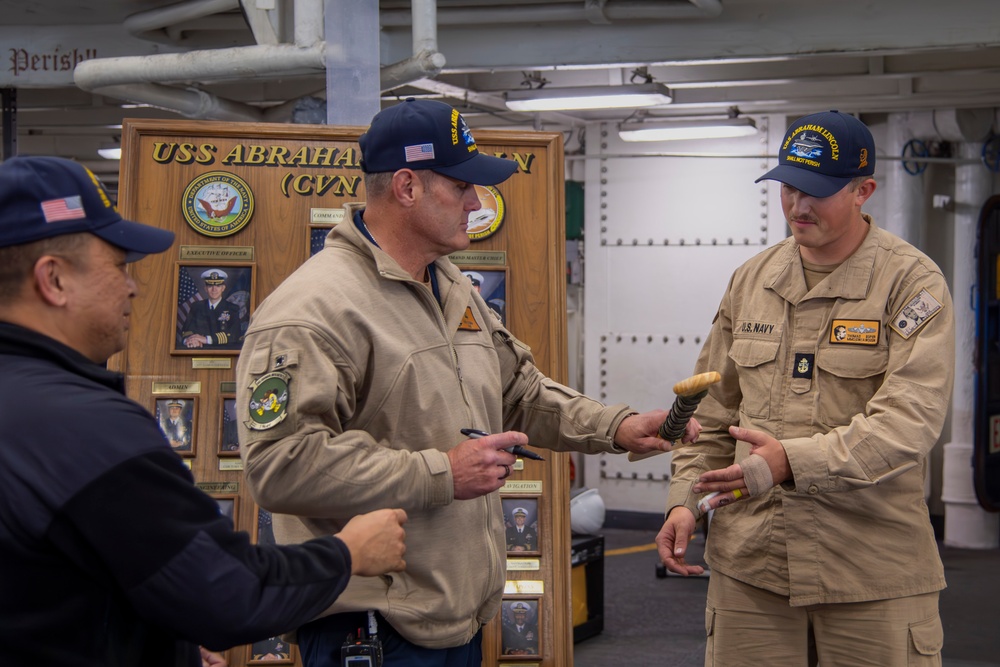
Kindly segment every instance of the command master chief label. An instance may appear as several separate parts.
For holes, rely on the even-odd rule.
[[[844,344],[877,345],[879,338],[880,322],[876,320],[856,320],[836,319],[831,323],[829,342],[833,344]]]

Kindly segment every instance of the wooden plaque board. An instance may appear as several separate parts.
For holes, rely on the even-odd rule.
[[[197,483],[210,493],[239,499],[237,527],[256,536],[258,511],[243,482],[241,464],[226,436],[226,399],[233,399],[238,346],[191,348],[179,337],[193,305],[200,275],[220,268],[241,282],[226,288],[242,310],[231,315],[241,320],[311,254],[329,226],[349,217],[344,209],[365,201],[357,140],[364,128],[319,125],[150,120],[125,120],[118,204],[123,217],[174,231],[178,237],[172,249],[129,266],[140,292],[134,301],[127,347],[108,364],[126,375],[128,395],[153,411],[158,396],[197,398],[197,420],[191,427],[197,448],[188,460]],[[482,198],[493,208],[502,201],[502,224],[473,240],[468,250],[453,258],[456,264],[503,282],[504,320],[515,335],[531,347],[540,370],[559,382],[567,380],[562,136],[557,133],[475,132],[480,151],[517,160],[519,171]],[[541,534],[537,552],[508,568],[506,598],[537,600],[540,642],[537,656],[513,658],[520,665],[573,665],[570,593],[569,463],[566,454],[546,452],[546,462],[525,461],[502,492],[505,497],[524,495],[534,500]],[[500,615],[484,629],[484,666],[493,667],[512,658],[501,654]],[[231,667],[251,662],[249,647],[233,647],[228,653]]]

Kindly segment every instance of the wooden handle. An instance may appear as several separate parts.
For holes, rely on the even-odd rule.
[[[674,385],[673,390],[676,396],[692,396],[707,390],[707,388],[721,380],[721,375],[715,371],[709,371],[709,372],[698,374],[681,381]],[[628,461],[633,462],[641,460],[663,453],[662,451],[653,451],[642,454],[628,453]],[[670,410],[674,410],[677,405],[677,399],[675,398],[674,405]]]
[[[715,371],[707,372],[692,376],[673,385],[673,391],[676,395],[685,396],[698,393],[721,380],[721,375]]]

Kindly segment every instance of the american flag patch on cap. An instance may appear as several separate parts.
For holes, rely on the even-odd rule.
[[[40,203],[45,221],[49,223],[66,220],[82,219],[86,218],[86,214],[83,208],[80,196],[71,196],[71,197],[49,200]]]
[[[433,143],[425,143],[425,144],[406,146],[404,149],[406,162],[420,161],[425,160],[431,160],[435,158]]]

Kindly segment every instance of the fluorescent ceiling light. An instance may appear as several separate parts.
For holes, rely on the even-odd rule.
[[[506,96],[506,104],[509,109],[516,111],[546,111],[648,107],[669,104],[672,100],[668,88],[662,84],[653,83],[631,85],[553,88],[540,88],[528,90],[510,91]]]
[[[119,147],[117,148],[104,148],[98,149],[98,154],[103,158],[110,160],[121,160],[121,148]]]
[[[744,117],[713,120],[687,121],[677,121],[627,122],[620,124],[619,137],[626,142],[661,141],[691,139],[730,138],[748,136],[756,134],[757,130],[753,119]]]

